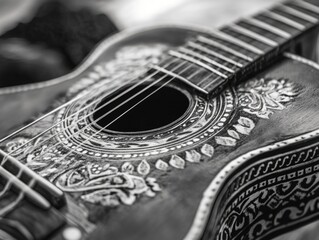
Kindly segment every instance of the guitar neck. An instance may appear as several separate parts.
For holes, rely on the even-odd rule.
[[[204,35],[197,36],[196,38],[189,41],[181,47],[169,51],[169,58],[164,60],[160,65],[154,67],[156,71],[161,71],[165,74],[175,77],[206,95],[211,96],[217,94],[229,83],[239,82],[250,75],[259,71],[271,63],[280,55],[284,52],[295,47],[300,39],[308,33],[313,31],[317,28],[319,19],[319,4],[315,2],[297,0],[283,3],[260,13],[223,27],[216,31],[212,31]],[[188,65],[188,70],[178,71],[180,65],[186,62]],[[199,70],[201,71],[201,75],[192,75],[192,73]]]

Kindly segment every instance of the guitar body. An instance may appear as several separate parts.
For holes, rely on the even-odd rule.
[[[59,188],[65,193],[66,204],[57,210],[59,216],[63,216],[63,223],[53,231],[48,227],[40,237],[45,238],[70,240],[79,233],[79,239],[181,239],[268,239],[317,219],[319,210],[318,198],[319,172],[318,144],[319,132],[318,95],[319,83],[318,79],[319,67],[314,63],[293,55],[286,54],[270,65],[243,81],[227,85],[219,95],[209,98],[179,81],[171,81],[165,88],[163,99],[156,99],[151,113],[145,112],[143,117],[154,115],[154,121],[136,129],[125,124],[101,131],[105,123],[100,122],[78,136],[84,125],[92,123],[95,119],[81,117],[98,107],[101,101],[84,110],[81,114],[76,114],[79,109],[83,108],[99,97],[126,82],[128,77],[136,76],[145,70],[144,63],[150,62],[157,63],[168,49],[183,45],[185,41],[206,32],[197,29],[176,27],[163,27],[120,33],[101,43],[78,69],[64,77],[39,84],[0,90],[0,98],[3,103],[0,107],[0,131],[2,136],[10,136],[1,141],[1,150],[11,152],[57,122],[62,122],[42,136],[42,140],[49,136],[55,136],[39,146],[40,140],[35,141],[14,157]],[[38,118],[40,113],[47,113],[79,96],[79,100],[66,106],[29,126],[32,119]],[[21,223],[32,234],[49,225],[50,219],[41,218],[42,226]],[[84,92],[95,86],[99,86],[92,94]],[[24,125],[26,127],[12,135],[7,135]],[[36,220],[37,212],[29,213]],[[162,116],[165,121],[155,122]],[[47,154],[43,150],[52,148]],[[65,155],[72,148],[72,154]],[[18,220],[21,213],[15,213]],[[25,239],[33,239],[22,234]],[[94,94],[103,88],[102,93]],[[166,115],[175,117],[170,119]]]

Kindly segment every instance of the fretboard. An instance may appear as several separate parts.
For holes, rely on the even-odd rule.
[[[253,16],[243,19],[214,31],[199,36],[189,41],[184,45],[178,48],[173,49],[168,52],[169,57],[153,68],[168,76],[177,78],[201,92],[209,96],[218,93],[226,85],[232,82],[242,81],[247,76],[257,72],[274,61],[284,52],[294,47],[299,39],[308,33],[315,30],[319,22],[319,4],[314,0],[297,0],[286,2]]]

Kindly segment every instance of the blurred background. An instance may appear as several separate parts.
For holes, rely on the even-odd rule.
[[[0,87],[10,86],[37,82],[55,78],[64,75],[80,64],[83,60],[99,41],[119,31],[135,27],[165,24],[194,25],[213,28],[232,21],[238,18],[265,9],[280,0],[168,0],[72,0],[65,1],[50,0],[0,0]]]
[[[0,87],[4,87],[43,81],[64,75],[80,64],[98,42],[119,31],[135,27],[166,24],[193,25],[203,27],[217,28],[222,25],[235,20],[240,17],[260,11],[281,0],[141,0],[70,0],[66,1],[34,0],[0,0]],[[312,240],[319,239],[318,229],[319,223],[314,223],[277,238],[276,240]]]

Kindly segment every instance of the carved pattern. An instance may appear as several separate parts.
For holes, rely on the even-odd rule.
[[[268,153],[271,155],[275,152],[279,153],[283,152],[283,148],[299,144],[292,149],[299,149],[300,153],[298,158],[300,163],[302,159],[307,160],[307,157],[315,158],[317,156],[314,155],[317,150],[317,146],[308,146],[310,145],[309,141],[318,142],[319,136],[319,130],[317,130],[295,137],[283,141],[277,142],[261,148],[254,150],[234,159],[224,167],[212,181],[206,190],[198,209],[192,225],[184,239],[187,240],[199,239],[203,238],[203,234],[205,231],[210,238],[216,238],[218,230],[216,224],[220,222],[220,216],[216,216],[212,211],[217,208],[219,212],[227,212],[228,208],[224,208],[230,194],[234,192],[233,188],[227,186],[228,194],[224,194],[223,189],[225,190],[225,185],[234,181],[232,174],[236,173],[241,166],[245,165],[249,165],[250,162],[256,162],[255,156],[259,159],[261,154]],[[290,218],[290,220],[295,219],[287,224],[276,221],[277,225],[275,230],[271,232],[260,228],[265,234],[255,239],[270,239],[273,233],[275,237],[276,231],[282,233],[287,229],[291,229],[296,228],[318,217],[318,211],[313,203],[318,203],[318,193],[310,198],[302,200],[298,206],[301,207],[305,207],[304,210],[315,210],[313,211],[308,211],[308,214],[301,214],[301,208],[293,209],[297,205],[292,203],[292,208],[288,208],[284,210],[285,216],[297,216],[297,218]],[[280,155],[275,163],[274,174],[278,173],[283,165],[290,166],[293,161],[289,161],[289,159],[295,158],[296,154],[292,154],[291,157],[287,157]],[[285,56],[302,63],[310,66],[315,69],[319,70],[319,65],[308,60],[292,54],[286,53]],[[309,150],[301,149],[305,142],[310,149]],[[284,181],[286,177],[281,177],[278,181]],[[241,239],[245,239],[245,236],[241,235]],[[236,193],[244,193],[237,190]],[[304,165],[300,167],[304,170]],[[205,229],[207,225],[210,229]],[[246,171],[245,178],[248,176]],[[264,169],[266,164],[262,165]],[[244,184],[246,181],[240,181]],[[297,190],[293,193],[299,193]],[[235,204],[236,204],[236,201],[231,201]],[[311,147],[314,151],[310,151]],[[266,226],[267,222],[265,222],[264,226]],[[308,167],[306,171],[310,170]],[[249,189],[247,193],[249,196]],[[316,171],[319,169],[313,169]],[[313,189],[317,189],[315,186]],[[306,202],[311,204],[305,204]]]
[[[259,239],[259,237],[265,237],[290,225],[292,226],[298,222],[306,221],[311,216],[318,215],[319,205],[318,206],[319,182],[319,161],[318,146],[316,145],[305,149],[270,159],[265,159],[251,166],[240,173],[232,182],[224,196],[225,201],[224,212],[222,216],[217,239]]]
[[[296,85],[289,82],[285,79],[266,79],[262,78],[246,82],[238,86],[236,91],[238,94],[239,103],[238,107],[244,112],[250,114],[247,116],[240,116],[236,124],[233,124],[227,131],[227,136],[216,136],[215,140],[217,144],[232,147],[237,145],[238,140],[240,140],[242,135],[249,135],[256,125],[253,119],[253,115],[263,119],[269,119],[270,115],[274,113],[274,110],[282,110],[286,108],[285,104],[290,102],[298,95],[300,91]]]
[[[161,191],[158,185],[155,181],[155,179],[149,178],[144,179],[143,177],[136,176],[130,173],[132,171],[120,172],[118,169],[107,164],[102,165],[96,163],[92,164],[88,163],[88,164],[69,171],[60,176],[57,182],[57,186],[65,192],[77,193],[81,193],[81,199],[90,203],[97,203],[106,206],[116,206],[122,203],[128,205],[132,205],[135,201],[137,196],[144,194],[148,196],[153,197],[157,191]],[[142,166],[140,171],[143,171],[143,175],[147,174],[147,166]],[[140,164],[146,164],[148,163],[142,162]],[[129,168],[123,168],[126,170]]]
[[[101,96],[97,84],[109,86],[105,91],[110,91],[117,86],[121,86],[129,80],[127,76],[137,76],[147,68],[143,67],[146,63],[159,61],[159,57],[166,48],[160,45],[154,46],[142,46],[128,47],[120,51],[114,60],[107,63],[102,63],[94,67],[93,71],[69,91],[68,97],[80,94],[90,86],[97,89],[97,94],[88,98],[84,98],[61,110],[52,121],[60,122],[52,132],[48,132],[43,138],[51,134],[57,134],[56,138],[39,145],[40,139],[29,144],[22,150],[26,157],[16,156],[24,163],[41,175],[56,183],[64,190],[79,196],[82,201],[110,206],[121,204],[132,204],[138,196],[153,196],[159,189],[155,179],[151,177],[154,170],[165,171],[173,169],[179,170],[186,168],[188,164],[195,164],[214,157],[215,151],[218,145],[235,146],[239,140],[250,134],[257,122],[258,115],[267,116],[274,110],[279,110],[298,93],[296,88],[285,80],[265,79],[257,79],[239,86],[238,89],[231,88],[227,89],[219,96],[208,101],[196,95],[189,96],[192,102],[193,109],[187,113],[183,120],[172,127],[153,133],[136,136],[122,135],[115,136],[106,132],[98,133],[95,127],[86,128],[90,123],[90,119],[86,117],[96,106],[93,102]],[[8,153],[31,138],[18,137],[7,143]],[[255,107],[252,101],[256,98],[261,99]],[[274,87],[279,85],[280,93],[276,95]],[[64,157],[71,149],[72,153]],[[164,153],[166,157],[159,159]],[[237,95],[240,101],[236,103]]]
[[[250,114],[255,115],[260,118],[268,119],[275,110],[282,110],[285,108],[284,104],[292,101],[299,93],[298,88],[292,83],[285,79],[261,79],[250,81],[240,85],[237,89],[240,106],[242,107],[244,111]]]
[[[174,151],[188,148],[193,145],[203,142],[220,131],[226,122],[230,120],[231,114],[235,106],[235,94],[232,89],[228,89],[218,97],[208,102],[202,98],[196,95],[190,96],[192,103],[193,110],[188,112],[187,116],[180,123],[176,124],[172,127],[150,134],[134,135],[108,134],[106,131],[98,132],[96,128],[91,126],[91,118],[82,117],[89,115],[96,107],[98,103],[93,103],[108,91],[111,91],[118,86],[124,86],[132,77],[136,81],[140,80],[137,76],[146,71],[145,65],[158,62],[162,53],[166,50],[164,46],[160,45],[154,45],[150,46],[142,46],[126,47],[118,52],[115,59],[107,63],[102,63],[95,67],[93,72],[88,74],[88,76],[70,90],[70,95],[81,94],[81,91],[86,89],[95,81],[99,80],[99,83],[109,87],[101,93],[97,87],[97,94],[89,98],[84,98],[71,105],[67,108],[61,110],[57,117],[56,122],[66,120],[55,129],[58,134],[58,140],[64,143],[65,146],[78,152],[85,155],[125,161],[136,158],[144,158]],[[82,143],[91,136],[89,143]],[[206,132],[202,133],[202,128],[209,128]],[[84,147],[76,148],[81,142]],[[154,150],[154,142],[156,142],[156,150]]]

